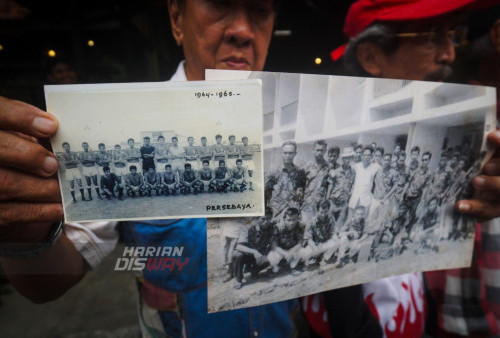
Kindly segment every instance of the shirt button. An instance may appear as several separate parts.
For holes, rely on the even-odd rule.
[[[253,334],[255,338],[256,337],[259,335],[259,334],[257,330],[254,330]]]

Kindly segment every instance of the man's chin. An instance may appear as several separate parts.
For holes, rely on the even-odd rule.
[[[425,81],[442,82],[452,74],[452,69],[450,66],[446,65],[431,73],[427,74],[424,78]]]

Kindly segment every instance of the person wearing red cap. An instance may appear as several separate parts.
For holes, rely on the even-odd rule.
[[[331,56],[335,60],[343,56],[345,68],[351,75],[416,80],[442,81],[452,74],[451,64],[455,61],[455,47],[465,42],[467,27],[457,24],[465,18],[464,13],[498,4],[497,0],[358,0],[350,8],[345,21],[344,32],[349,40],[347,44],[332,52]],[[500,286],[500,263],[496,263],[496,268],[480,270],[475,266],[476,275],[466,268],[427,274],[428,282],[433,290],[439,316],[430,314],[428,321],[437,321],[440,335],[455,334],[465,335],[474,334],[497,334],[500,321],[500,300],[500,291],[496,291]],[[482,220],[491,220],[500,216],[500,159],[495,157],[486,165],[483,175],[475,178],[473,182],[476,190],[481,193],[481,198],[459,201],[456,206],[459,211],[476,217]],[[500,246],[500,237],[490,235],[500,233],[500,223],[497,219],[482,225],[483,237],[487,233],[488,243],[484,243],[483,249],[488,251],[483,258],[500,262],[500,255],[497,251]],[[500,131],[494,131],[487,138],[494,147],[500,147]],[[383,308],[384,302],[378,303],[374,300],[375,310]],[[482,234],[478,227],[477,234]],[[367,292],[364,285],[365,297]],[[480,273],[484,276],[481,280]]]

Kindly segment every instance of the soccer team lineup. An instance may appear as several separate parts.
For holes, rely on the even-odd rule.
[[[78,202],[75,189],[79,189],[81,201],[93,201],[93,191],[99,200],[124,199],[125,194],[131,198],[146,196],[166,196],[211,193],[243,192],[248,189],[253,190],[252,179],[255,166],[253,158],[255,149],[246,136],[241,137],[241,144],[236,144],[236,138],[233,134],[228,137],[229,144],[223,144],[221,135],[216,135],[214,144],[208,145],[206,136],[201,137],[201,146],[194,145],[194,137],[187,137],[188,146],[180,146],[178,136],[171,137],[171,143],[167,144],[164,136],[160,135],[153,146],[150,136],[143,137],[141,146],[137,147],[134,138],[127,139],[128,148],[123,150],[120,144],[114,145],[114,150],[108,150],[106,144],[99,142],[97,151],[92,151],[88,142],[81,142],[82,151],[74,152],[68,142],[62,142],[63,151],[57,155],[65,171],[64,178],[68,181],[73,205]]]

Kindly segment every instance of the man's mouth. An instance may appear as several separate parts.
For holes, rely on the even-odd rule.
[[[249,61],[244,58],[232,57],[230,57],[223,60],[223,62],[229,67],[227,68],[236,69],[248,69],[249,65]]]

